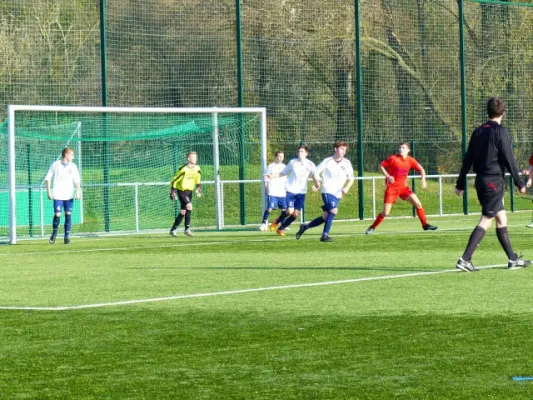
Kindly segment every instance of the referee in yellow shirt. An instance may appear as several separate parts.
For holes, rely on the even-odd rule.
[[[177,229],[184,218],[185,220],[185,227],[184,234],[190,237],[194,236],[190,229],[192,206],[191,197],[192,199],[192,191],[195,189],[197,197],[201,197],[202,192],[201,185],[201,172],[200,168],[197,164],[197,152],[189,152],[187,155],[187,163],[178,169],[170,183],[171,188],[170,197],[173,201],[179,200],[180,204],[180,211],[173,224],[170,231],[170,235],[177,236]]]

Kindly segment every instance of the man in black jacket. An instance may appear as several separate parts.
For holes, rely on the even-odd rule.
[[[500,124],[506,110],[503,99],[499,97],[491,97],[487,103],[488,121],[474,130],[464,157],[461,170],[456,185],[455,192],[459,197],[463,194],[466,184],[466,176],[471,167],[476,174],[475,185],[478,199],[482,207],[482,215],[480,221],[471,234],[468,244],[462,257],[457,261],[456,268],[465,272],[479,271],[472,265],[471,257],[490,227],[494,217],[497,222],[496,235],[508,258],[508,269],[526,268],[530,265],[532,261],[524,260],[515,253],[511,245],[507,227],[507,218],[503,202],[505,191],[505,170],[509,171],[513,177],[514,183],[519,189],[521,193],[526,194],[526,184],[521,181],[515,159],[511,149],[509,131]]]

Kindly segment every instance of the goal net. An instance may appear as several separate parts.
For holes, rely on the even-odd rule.
[[[7,226],[10,244],[16,243],[17,238],[50,236],[53,213],[52,201],[47,198],[45,176],[51,163],[61,158],[62,148],[69,147],[75,151],[74,163],[78,166],[81,176],[82,198],[74,203],[72,235],[158,231],[168,230],[180,206],[169,199],[169,184],[176,170],[185,163],[189,151],[196,151],[201,169],[204,195],[200,198],[193,197],[194,208],[192,221],[193,227],[209,227],[221,229],[225,226],[246,224],[246,214],[260,215],[264,198],[262,176],[266,166],[266,113],[264,108],[125,108],[103,107],[19,106],[8,106],[8,120],[4,135],[7,151],[1,157],[8,161],[8,185],[0,187],[0,239]]]

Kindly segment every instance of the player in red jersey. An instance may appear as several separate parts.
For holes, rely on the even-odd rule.
[[[383,210],[377,217],[373,224],[366,230],[366,234],[372,234],[379,225],[390,213],[392,206],[399,196],[403,200],[407,201],[415,207],[424,230],[435,230],[438,228],[427,223],[425,212],[423,207],[420,201],[416,195],[407,185],[407,179],[410,168],[420,172],[421,176],[421,184],[423,188],[427,187],[425,176],[425,171],[421,165],[412,157],[408,155],[410,151],[410,145],[403,141],[399,146],[398,153],[389,157],[380,164],[380,168],[386,179],[386,187]]]

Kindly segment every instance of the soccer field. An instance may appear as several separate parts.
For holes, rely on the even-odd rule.
[[[334,223],[332,231],[333,243],[320,243],[321,227],[306,232],[298,242],[294,237],[297,225],[283,238],[269,232],[248,231],[196,232],[196,236],[141,235],[91,238],[74,237],[70,246],[48,244],[47,240],[22,241],[16,246],[0,246],[0,331],[1,339],[0,395],[2,399],[405,399],[531,399],[533,380],[512,380],[516,377],[533,377],[533,340],[532,285],[533,269],[508,271],[506,258],[492,227],[474,256],[474,265],[483,268],[479,273],[458,273],[454,268],[478,219],[477,215],[428,219],[440,229],[425,233],[416,218],[386,220],[372,236],[363,235],[370,221]],[[533,230],[525,227],[530,221],[530,213],[509,214],[509,231],[514,249],[532,258]]]

